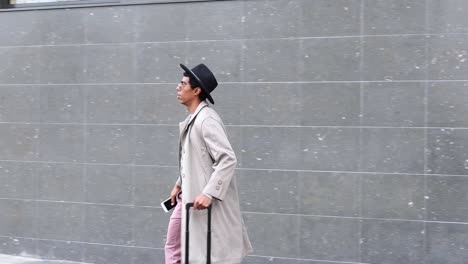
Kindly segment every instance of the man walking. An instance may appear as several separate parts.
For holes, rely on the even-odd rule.
[[[171,193],[171,197],[174,202],[181,191],[181,205],[175,208],[174,215],[180,214],[181,208],[185,208],[186,203],[193,202],[195,210],[191,212],[190,220],[190,264],[206,264],[206,249],[207,215],[206,207],[212,206],[212,235],[211,264],[238,264],[252,249],[241,215],[235,174],[236,158],[226,134],[225,128],[219,115],[207,103],[205,99],[215,104],[210,94],[217,86],[217,81],[212,72],[202,63],[191,69],[181,64],[184,73],[181,81],[177,88],[177,98],[180,103],[186,106],[190,114],[185,121],[180,123],[179,148],[179,162],[180,176]],[[182,250],[181,258],[184,259],[185,251],[185,226],[182,226],[178,237],[171,232],[176,232],[181,220],[185,223],[186,211],[182,210],[181,219],[171,218],[168,230],[168,243],[173,245],[169,248],[166,243],[166,264],[170,261],[171,254],[179,254],[173,249]],[[176,243],[169,239],[177,237]]]

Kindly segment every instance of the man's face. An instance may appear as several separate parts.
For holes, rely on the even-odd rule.
[[[189,77],[184,76],[181,81],[178,85],[176,89],[177,91],[177,98],[180,104],[189,105],[195,100],[199,97],[198,96],[200,88],[191,89],[189,82]]]

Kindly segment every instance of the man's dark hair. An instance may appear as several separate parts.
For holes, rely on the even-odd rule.
[[[183,75],[184,77],[188,77],[189,79],[189,83],[191,88],[194,89],[197,87],[200,87],[201,91],[201,93],[199,95],[199,99],[202,101],[206,100],[207,96],[207,95],[203,89],[202,89],[200,84],[199,83],[195,78],[191,78],[189,74],[186,72],[184,72]]]

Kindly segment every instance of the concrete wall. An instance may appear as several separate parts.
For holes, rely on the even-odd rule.
[[[306,264],[345,263],[405,264],[468,264],[468,117],[468,1],[460,0],[251,0],[196,3],[13,12],[0,12],[0,253],[41,256],[50,259],[64,259],[104,264],[140,264],[161,263],[168,215],[159,208],[159,202],[167,196],[177,176],[177,123],[185,118],[185,109],[176,103],[175,87],[181,76],[179,62],[192,66],[204,61],[217,75],[220,85],[213,94],[216,109],[222,114],[239,160],[238,178],[244,216],[255,251],[244,263]]]

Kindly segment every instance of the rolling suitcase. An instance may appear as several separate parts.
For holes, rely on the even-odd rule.
[[[185,264],[189,264],[189,230],[190,208],[194,206],[194,204],[192,203],[187,203],[186,206],[186,220],[185,241]],[[208,221],[207,234],[207,264],[211,264],[211,205],[207,208],[208,212]]]

